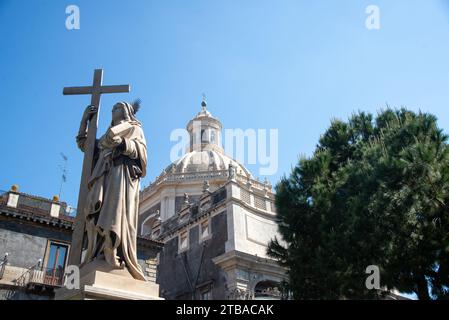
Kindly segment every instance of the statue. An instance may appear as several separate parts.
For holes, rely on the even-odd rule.
[[[230,180],[234,180],[236,177],[236,170],[235,166],[231,163],[229,163],[228,170],[228,179]]]
[[[184,205],[188,206],[190,204],[189,200],[189,196],[188,193],[184,193]]]
[[[94,260],[105,260],[109,266],[115,269],[127,269],[134,279],[145,280],[142,270],[137,260],[137,228],[140,179],[146,175],[147,157],[146,143],[141,124],[135,116],[139,107],[139,103],[132,105],[125,102],[119,102],[113,106],[111,124],[107,131],[101,138],[96,140],[94,155],[94,167],[88,181],[88,189],[83,213],[85,221],[88,242],[87,251],[82,266]],[[83,114],[78,135],[76,139],[79,148],[84,152],[88,133],[88,123],[98,110],[97,106],[88,106]]]
[[[203,185],[203,192],[207,192],[210,191],[210,185],[208,180],[204,180]]]

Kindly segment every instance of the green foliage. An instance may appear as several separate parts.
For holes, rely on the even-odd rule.
[[[276,201],[281,239],[273,239],[267,253],[289,269],[290,287],[296,299],[366,299],[379,298],[379,291],[367,289],[365,285],[367,265],[378,265],[381,271],[381,287],[389,289],[397,289],[402,292],[416,293],[420,299],[438,298],[443,299],[449,297],[449,148],[446,142],[447,138],[438,127],[436,118],[430,114],[412,112],[405,109],[383,111],[374,119],[371,114],[361,113],[355,114],[346,122],[335,120],[321,138],[315,152],[311,158],[301,158],[289,177],[284,177],[276,187]]]

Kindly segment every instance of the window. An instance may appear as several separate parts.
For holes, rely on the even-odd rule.
[[[213,286],[213,281],[208,281],[205,283],[201,284],[198,286],[197,287],[197,291],[199,294],[199,296],[196,296],[201,300],[213,300],[212,290]]]
[[[184,251],[188,249],[188,231],[183,231],[179,236],[179,251]]]
[[[55,285],[61,285],[62,283],[68,250],[68,245],[50,241],[47,249],[46,262],[44,270],[44,283]]]
[[[247,190],[241,189],[240,190],[240,194],[241,200],[242,200],[248,204],[250,204],[251,203],[250,198],[250,194]]]
[[[255,203],[256,208],[263,209],[261,210],[265,210],[267,209],[266,206],[266,200],[264,198],[258,197],[254,197]]]
[[[206,132],[203,128],[201,131],[201,142],[208,142],[208,138],[206,134]]]
[[[199,228],[200,235],[199,236],[200,241],[206,240],[208,239],[210,235],[210,231],[209,220],[204,220],[206,221],[201,222]]]
[[[211,133],[211,135],[210,139],[211,143],[215,143],[216,141],[216,135],[215,130],[211,130],[210,135]]]
[[[63,269],[65,265],[65,262],[68,249],[67,245],[62,244],[54,242],[51,242],[47,259],[47,263],[46,268],[51,269]]]
[[[201,293],[200,299],[203,300],[212,300],[212,295],[211,290],[206,291],[202,292]]]

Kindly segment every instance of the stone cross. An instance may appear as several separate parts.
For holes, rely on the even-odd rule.
[[[101,94],[110,93],[122,93],[130,91],[130,85],[120,85],[104,86],[102,85],[103,75],[103,69],[96,69],[94,73],[93,82],[92,86],[70,87],[66,87],[62,90],[64,95],[70,95],[91,94],[91,105],[98,107],[98,110],[96,114],[92,116],[88,126],[88,132],[82,170],[82,175],[80,184],[77,208],[77,214],[75,220],[74,233],[73,231],[68,265],[79,265],[81,262],[81,258],[85,224],[83,210],[87,194],[87,186],[93,167],[92,169],[94,155],[96,135],[98,123],[98,115],[99,111]]]

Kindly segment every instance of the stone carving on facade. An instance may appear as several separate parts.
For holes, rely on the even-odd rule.
[[[263,296],[267,296],[271,297],[280,298],[282,297],[282,294],[278,287],[271,287],[263,289],[260,293]]]
[[[228,169],[228,176],[229,180],[235,180],[236,178],[236,170],[235,166],[231,163],[230,162]]]
[[[226,299],[229,300],[253,300],[254,298],[254,294],[249,290],[238,288],[233,288],[235,289],[228,290],[226,295]]]
[[[149,259],[145,260],[146,268],[145,267],[146,278],[147,280],[152,282],[156,282],[157,272],[157,265],[158,263],[157,258],[155,259]]]
[[[203,192],[209,192],[210,190],[210,185],[208,180],[205,180],[203,184]]]
[[[188,193],[184,193],[184,200],[183,202],[184,206],[188,206],[190,204],[189,200],[189,196]]]

